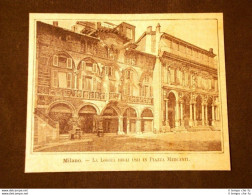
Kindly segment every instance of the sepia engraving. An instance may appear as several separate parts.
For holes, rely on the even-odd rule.
[[[220,69],[218,39],[218,20],[214,19],[210,23],[206,20],[206,25],[212,25],[215,30],[211,31],[215,39],[207,45],[202,48],[191,34],[198,30],[192,29],[186,32],[188,23],[185,22],[184,32],[176,37],[176,24],[168,26],[171,22],[156,19],[151,23],[146,20],[103,20],[83,19],[79,18],[63,20],[53,16],[49,20],[41,18],[32,21],[34,25],[34,40],[35,50],[32,56],[33,76],[33,81],[31,113],[30,145],[32,154],[55,154],[65,152],[113,152],[165,152],[170,151],[179,152],[215,152],[224,153],[223,130],[222,100],[220,96]],[[165,156],[161,157],[151,156],[145,159],[139,158],[118,158],[110,157],[92,158],[83,160],[77,157],[64,157],[60,160],[65,164],[80,164],[85,162],[102,163],[119,163],[147,161],[151,163],[172,162],[190,162],[188,156],[178,157]],[[182,23],[177,23],[178,28],[184,27]],[[207,39],[208,34],[201,33]],[[189,20],[192,27],[194,23]]]

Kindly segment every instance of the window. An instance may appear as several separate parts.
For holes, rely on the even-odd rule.
[[[93,64],[91,63],[86,63],[85,70],[88,71],[92,72],[93,70]]]
[[[132,34],[132,29],[128,28],[126,28],[126,34],[127,38],[132,39],[133,35]]]
[[[184,73],[185,82],[185,86],[188,86],[188,73]]]
[[[105,74],[109,76],[112,76],[113,74],[113,67],[109,66],[105,66]]]
[[[52,82],[53,87],[58,87],[58,75],[57,71],[53,71],[52,74],[53,76],[52,81],[53,83]]]
[[[96,78],[93,78],[93,90],[96,91],[97,91],[97,83]]]
[[[64,56],[60,56],[54,55],[53,58],[53,66],[57,66],[58,67],[72,69],[72,59],[70,58],[68,58]]]
[[[170,69],[171,77],[171,83],[174,83],[175,81],[175,73],[174,69]]]
[[[149,76],[145,76],[144,78],[144,82],[147,83],[149,83]]]
[[[116,92],[115,82],[111,81],[109,82],[109,86],[110,90],[109,88],[110,92]]]
[[[72,74],[71,73],[67,73],[67,88],[71,88],[72,80]]]
[[[83,79],[84,80],[83,85],[83,89],[90,91],[92,90],[92,77],[84,76]]]
[[[126,79],[132,79],[133,77],[133,72],[129,70],[127,70],[126,73]]]
[[[66,80],[67,74],[64,72],[58,72],[58,78],[59,88],[67,88],[67,78]]]

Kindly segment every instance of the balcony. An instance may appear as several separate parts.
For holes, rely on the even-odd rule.
[[[109,100],[114,100],[119,101],[121,98],[121,94],[120,93],[110,92],[109,95]]]
[[[122,100],[128,103],[136,104],[140,104],[151,105],[153,104],[153,99],[152,97],[148,97],[134,96],[129,96],[125,95],[127,96],[123,96]]]
[[[58,96],[62,97],[66,97],[81,98],[89,100],[97,100],[104,101],[106,98],[105,93],[90,91],[77,90],[71,89],[66,89],[52,88],[41,86],[39,86],[38,89],[38,94],[41,95]]]

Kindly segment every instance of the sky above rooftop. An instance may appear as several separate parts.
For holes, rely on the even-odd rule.
[[[116,20],[112,20],[106,21],[113,23],[117,25],[123,22],[125,22],[136,26],[136,35],[135,39],[137,40],[146,30],[148,26],[152,26],[152,30],[155,31],[157,24],[160,23],[161,27],[161,32],[165,32],[176,37],[195,45],[199,47],[204,49],[209,50],[209,48],[213,48],[215,54],[218,54],[218,46],[217,21],[208,19],[209,20],[197,19],[182,19],[180,20],[143,20],[139,21],[131,20],[126,20],[122,21]],[[72,26],[76,23],[77,20],[57,20],[59,27],[65,28],[70,30]],[[40,20],[46,23],[52,24],[54,20]],[[85,20],[88,21],[90,20]]]

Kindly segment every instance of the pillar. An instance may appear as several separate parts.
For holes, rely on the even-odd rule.
[[[194,126],[197,126],[196,113],[196,103],[192,104],[194,105]]]
[[[212,126],[214,126],[215,118],[215,114],[214,111],[215,113],[214,106],[214,105],[212,105]]]
[[[176,106],[175,111],[176,109],[175,116],[175,127],[179,127],[179,103],[180,102],[176,101]]]
[[[141,119],[139,118],[137,119],[136,120],[136,133],[139,134],[141,133]]]
[[[119,116],[118,121],[118,134],[120,135],[124,134],[123,129],[123,117],[121,116]]]
[[[184,117],[183,114],[184,116],[183,111],[183,105],[181,101],[180,104],[180,116],[181,122],[181,126],[184,126]]]
[[[208,120],[208,106],[206,104],[206,125],[208,126],[209,125]]]
[[[127,117],[127,132],[126,130],[127,134],[130,132],[130,121]]]
[[[189,126],[193,126],[193,115],[192,117],[193,114],[193,110],[192,112],[193,106],[193,105],[194,104],[190,103],[190,115]]]
[[[169,126],[168,111],[168,100],[164,101],[166,102],[166,126]]]
[[[77,89],[77,74],[74,74],[74,89]]]
[[[205,123],[204,112],[205,112],[204,105],[202,102],[202,125],[206,124]]]
[[[216,109],[217,107],[216,114],[216,120],[220,121],[218,120],[220,120],[219,115],[220,114],[219,111],[219,105],[217,105]]]

